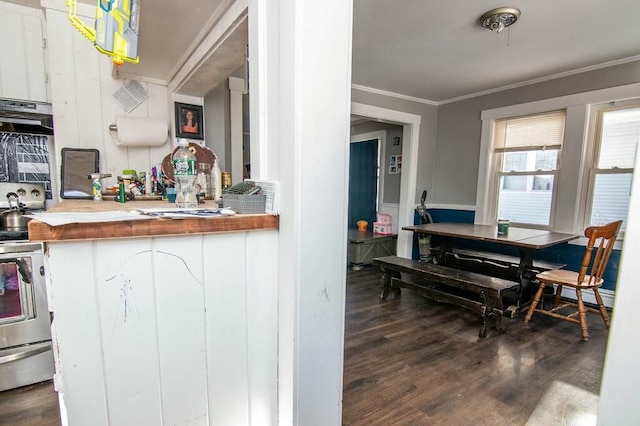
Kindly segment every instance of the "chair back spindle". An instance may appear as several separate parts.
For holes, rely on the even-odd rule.
[[[588,241],[579,272],[560,270],[545,271],[536,275],[539,282],[539,286],[531,302],[525,318],[525,323],[530,320],[534,312],[580,324],[582,340],[587,342],[589,337],[586,312],[595,312],[600,314],[607,328],[610,324],[608,313],[598,289],[603,283],[603,275],[613,249],[622,221],[616,221],[605,225],[588,227],[585,232]],[[553,305],[546,308],[544,302],[540,305],[545,287],[555,285]],[[591,290],[594,294],[598,309],[593,308],[584,304],[582,290]],[[576,302],[564,300],[561,304],[562,290],[565,285],[576,290]],[[574,313],[561,313],[568,307],[578,308]]]
[[[588,282],[583,284],[592,285],[601,280],[612,252],[622,221],[616,221],[603,226],[594,226],[588,227],[585,231],[585,236],[589,238],[578,277],[578,285],[584,282],[585,277],[588,276]],[[596,247],[595,257],[593,251]],[[593,262],[591,261],[593,256]]]

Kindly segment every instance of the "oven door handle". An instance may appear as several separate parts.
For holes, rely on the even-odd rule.
[[[0,365],[3,364],[19,360],[45,352],[52,348],[51,342],[42,342],[44,343],[31,344],[31,345],[8,349],[6,350],[0,351],[0,355],[3,353],[7,353],[8,354],[0,356],[0,360]]]

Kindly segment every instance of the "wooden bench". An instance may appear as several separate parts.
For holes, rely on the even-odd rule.
[[[402,287],[417,291],[426,297],[439,301],[463,307],[479,314],[481,318],[479,337],[486,337],[488,330],[493,328],[499,331],[503,330],[502,322],[503,314],[503,299],[507,293],[518,291],[518,283],[503,279],[440,265],[420,262],[395,256],[387,256],[373,259],[373,264],[379,266],[383,273],[382,280],[382,291],[380,297],[382,301],[386,300],[391,289],[399,296]]]
[[[464,269],[473,268],[473,264],[476,264],[478,272],[486,275],[497,276],[507,279],[517,279],[517,272],[520,265],[520,257],[496,253],[482,251],[454,248],[452,253],[447,253],[446,264]],[[538,274],[545,271],[560,269],[566,266],[565,264],[555,263],[532,259],[532,266],[525,271],[521,271],[529,278],[533,278]]]

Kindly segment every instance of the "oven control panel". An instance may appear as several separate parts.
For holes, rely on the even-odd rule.
[[[7,209],[11,206],[15,206],[15,201],[10,203],[9,198],[11,194],[17,194],[20,205],[30,209],[44,209],[46,195],[44,185],[40,184],[24,183],[14,183],[0,182],[0,209]]]

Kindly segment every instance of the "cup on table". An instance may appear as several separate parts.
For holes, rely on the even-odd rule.
[[[507,235],[509,230],[509,220],[507,219],[500,219],[498,220],[497,233],[499,235]]]
[[[175,203],[176,199],[176,189],[174,188],[166,188],[166,192],[167,198],[170,203]]]

